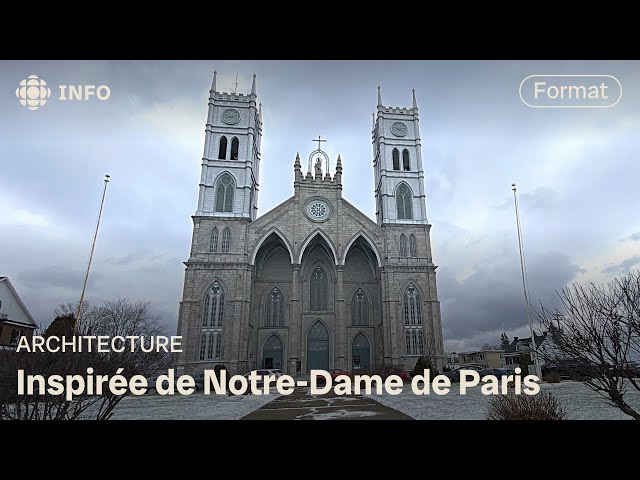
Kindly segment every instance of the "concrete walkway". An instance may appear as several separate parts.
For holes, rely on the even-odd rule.
[[[371,397],[356,395],[337,395],[332,391],[324,395],[311,395],[309,387],[297,387],[291,395],[281,396],[242,418],[244,420],[358,420],[362,419],[371,420],[411,420],[412,418],[403,413],[381,404]]]

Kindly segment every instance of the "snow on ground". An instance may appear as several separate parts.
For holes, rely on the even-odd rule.
[[[491,396],[486,396],[482,394],[479,388],[468,389],[466,395],[459,395],[458,384],[455,384],[448,394],[440,396],[433,394],[421,396],[415,395],[412,391],[410,385],[405,385],[401,394],[393,396],[387,394],[370,396],[382,404],[400,411],[416,419],[425,420],[451,420],[486,419],[488,406]],[[550,391],[561,403],[567,411],[569,420],[607,420],[632,419],[617,408],[608,404],[605,399],[579,382],[566,381],[554,384],[541,384],[541,391]],[[640,408],[640,394],[631,388],[625,396],[626,402],[635,407]]]
[[[231,420],[238,419],[259,408],[276,398],[277,394],[263,395],[253,395],[231,396],[211,394],[196,393],[188,396],[177,395],[171,396],[162,396],[154,394],[138,396],[129,396],[122,400],[115,409],[112,419],[119,420]]]

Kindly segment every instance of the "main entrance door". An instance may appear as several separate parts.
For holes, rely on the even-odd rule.
[[[328,370],[329,366],[329,336],[326,327],[318,320],[311,328],[308,334],[307,343],[307,371],[309,372],[314,369]]]
[[[283,349],[282,341],[280,339],[277,335],[271,335],[265,342],[263,350],[263,368],[270,369],[282,369]]]
[[[354,370],[361,369],[368,369],[370,366],[370,345],[368,340],[364,334],[360,333],[354,338],[352,345],[352,352],[353,368]]]

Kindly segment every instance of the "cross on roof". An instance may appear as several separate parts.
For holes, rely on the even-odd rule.
[[[321,142],[325,142],[328,140],[322,139],[321,140],[321,136],[319,136],[317,137],[319,138],[311,140],[314,142],[318,142],[318,150],[321,150]]]

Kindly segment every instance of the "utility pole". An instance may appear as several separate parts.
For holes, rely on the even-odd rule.
[[[516,219],[521,271],[524,297],[527,313],[531,337],[531,354],[533,357],[535,373],[541,381],[542,376],[537,352],[537,348],[533,326],[532,315],[532,310],[529,296],[528,283],[524,250],[521,225],[516,190],[516,183],[511,184],[514,197],[514,202]],[[521,372],[527,374],[529,372]]]
[[[100,204],[98,216],[90,252],[89,258],[84,278],[82,291],[78,305],[76,315],[74,329],[74,335],[76,334],[80,319],[89,275],[97,238],[102,214],[106,194],[107,186],[110,180],[110,174],[105,174],[103,191]]]

